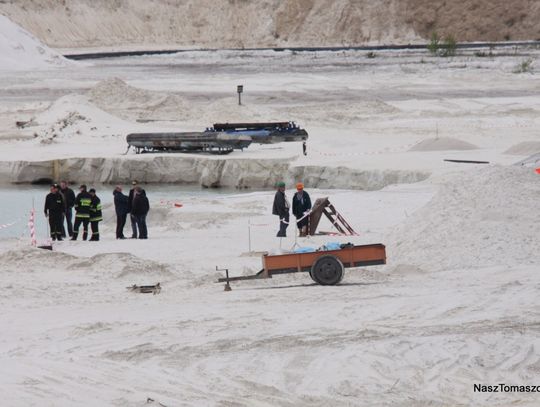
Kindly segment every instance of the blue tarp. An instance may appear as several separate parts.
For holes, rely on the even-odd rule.
[[[311,247],[300,247],[298,248],[297,248],[292,252],[297,253],[306,253],[315,252],[316,250],[315,248]]]

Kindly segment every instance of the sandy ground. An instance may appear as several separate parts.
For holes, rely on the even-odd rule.
[[[540,244],[537,238],[539,179],[533,168],[510,165],[538,151],[539,83],[536,73],[512,73],[522,58],[538,58],[536,50],[526,55],[502,55],[488,59],[466,55],[444,61],[413,53],[388,53],[369,60],[363,53],[326,54],[216,53],[98,61],[59,69],[8,72],[0,78],[0,160],[8,161],[85,156],[115,157],[124,152],[124,134],[132,129],[157,128],[199,129],[219,120],[271,120],[286,117],[296,120],[310,132],[308,157],[299,156],[299,144],[255,147],[229,157],[289,158],[293,165],[378,169],[424,169],[433,175],[422,183],[391,185],[379,191],[323,190],[307,187],[313,198],[328,196],[360,235],[317,237],[295,241],[292,229],[282,242],[275,237],[277,221],[270,213],[273,191],[183,200],[181,209],[152,200],[151,185],[146,186],[151,202],[149,240],[114,241],[113,207],[106,206],[101,242],[63,242],[55,244],[53,252],[31,248],[27,240],[0,240],[0,326],[0,379],[6,406],[105,406],[366,406],[537,406],[539,393],[474,393],[473,385],[540,385],[539,334]],[[289,250],[295,245],[318,247],[329,241],[387,244],[388,265],[347,271],[343,284],[332,287],[316,286],[306,274],[279,276],[271,280],[233,284],[233,292],[224,292],[215,267],[228,268],[234,276],[259,271],[261,251]],[[164,287],[159,296],[130,293],[125,287],[158,282]],[[446,163],[443,158],[491,160],[491,164],[483,167]],[[244,106],[237,107],[234,92],[238,83],[245,84]],[[33,120],[30,127],[15,129],[14,120]],[[325,220],[320,229],[333,230]]]
[[[1,243],[2,278],[1,323],[7,328],[2,336],[2,373],[7,405],[97,405],[144,406],[148,397],[166,405],[267,406],[380,405],[535,405],[538,397],[533,393],[485,394],[473,393],[473,384],[536,384],[540,361],[535,351],[538,346],[539,241],[514,242],[519,233],[529,233],[523,225],[540,220],[536,214],[512,226],[504,219],[482,220],[483,210],[472,203],[468,220],[497,242],[480,253],[467,253],[469,241],[443,217],[458,217],[462,209],[453,204],[443,212],[437,201],[446,194],[431,181],[370,192],[310,191],[314,198],[330,194],[335,205],[359,232],[359,237],[313,237],[295,241],[302,246],[318,247],[329,241],[364,243],[388,242],[388,265],[347,271],[344,281],[337,287],[316,286],[306,274],[276,277],[271,280],[233,284],[233,292],[223,292],[223,285],[213,283],[222,274],[214,269],[228,267],[233,275],[255,273],[260,267],[260,256],[248,253],[248,228],[250,223],[252,251],[290,249],[296,244],[292,233],[280,244],[274,235],[276,220],[267,213],[273,197],[270,192],[183,201],[182,209],[152,204],[149,241],[113,241],[112,207],[106,207],[102,242],[60,242],[52,252],[29,248],[26,243],[8,240]],[[519,169],[513,171],[514,180],[521,176],[532,189],[518,204],[512,203],[504,209],[528,213],[540,189]],[[488,196],[495,202],[510,192],[497,187],[458,199],[462,204]],[[153,284],[159,281],[164,286],[160,295],[133,294],[125,289],[132,284]],[[445,248],[428,246],[422,241],[442,232]],[[508,171],[505,167],[481,170],[476,176],[497,177]],[[409,239],[407,255],[392,241],[403,236]],[[399,231],[399,225],[416,224],[414,235]],[[415,217],[422,210],[439,219],[441,224],[425,216]],[[461,258],[451,258],[457,252],[468,260],[465,268]],[[530,254],[526,259],[511,244]],[[325,220],[320,229],[332,230]],[[456,172],[454,184],[464,176]]]

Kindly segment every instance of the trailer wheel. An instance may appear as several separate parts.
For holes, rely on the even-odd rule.
[[[311,278],[317,283],[321,285],[334,285],[338,283],[342,280],[344,273],[344,267],[341,261],[336,257],[332,255],[326,255],[318,258],[312,266],[310,273]]]

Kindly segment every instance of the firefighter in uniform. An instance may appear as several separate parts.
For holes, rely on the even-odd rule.
[[[79,228],[82,222],[83,225],[83,240],[87,240],[88,230],[88,225],[90,218],[90,209],[92,198],[92,196],[87,192],[87,188],[84,184],[79,187],[80,191],[75,200],[75,204],[74,206],[76,211],[75,222],[73,229],[73,235],[71,240],[77,240]]]
[[[99,241],[99,230],[98,226],[99,222],[103,220],[102,215],[102,206],[99,198],[96,194],[96,190],[92,188],[89,192],[91,196],[90,215],[90,222],[91,226],[92,234],[90,241]]]
[[[62,228],[64,208],[64,203],[62,195],[58,192],[58,185],[54,184],[55,185],[51,185],[50,192],[46,197],[44,209],[45,216],[48,217],[50,229],[50,233],[52,240],[62,241]]]

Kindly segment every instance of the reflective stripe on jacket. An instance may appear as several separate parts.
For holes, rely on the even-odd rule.
[[[103,220],[102,215],[102,206],[99,197],[95,196],[92,199],[90,209],[90,221],[93,222],[98,222]]]
[[[90,217],[90,209],[92,201],[92,196],[87,192],[82,192],[77,195],[74,206],[76,211],[76,218],[89,219]]]

